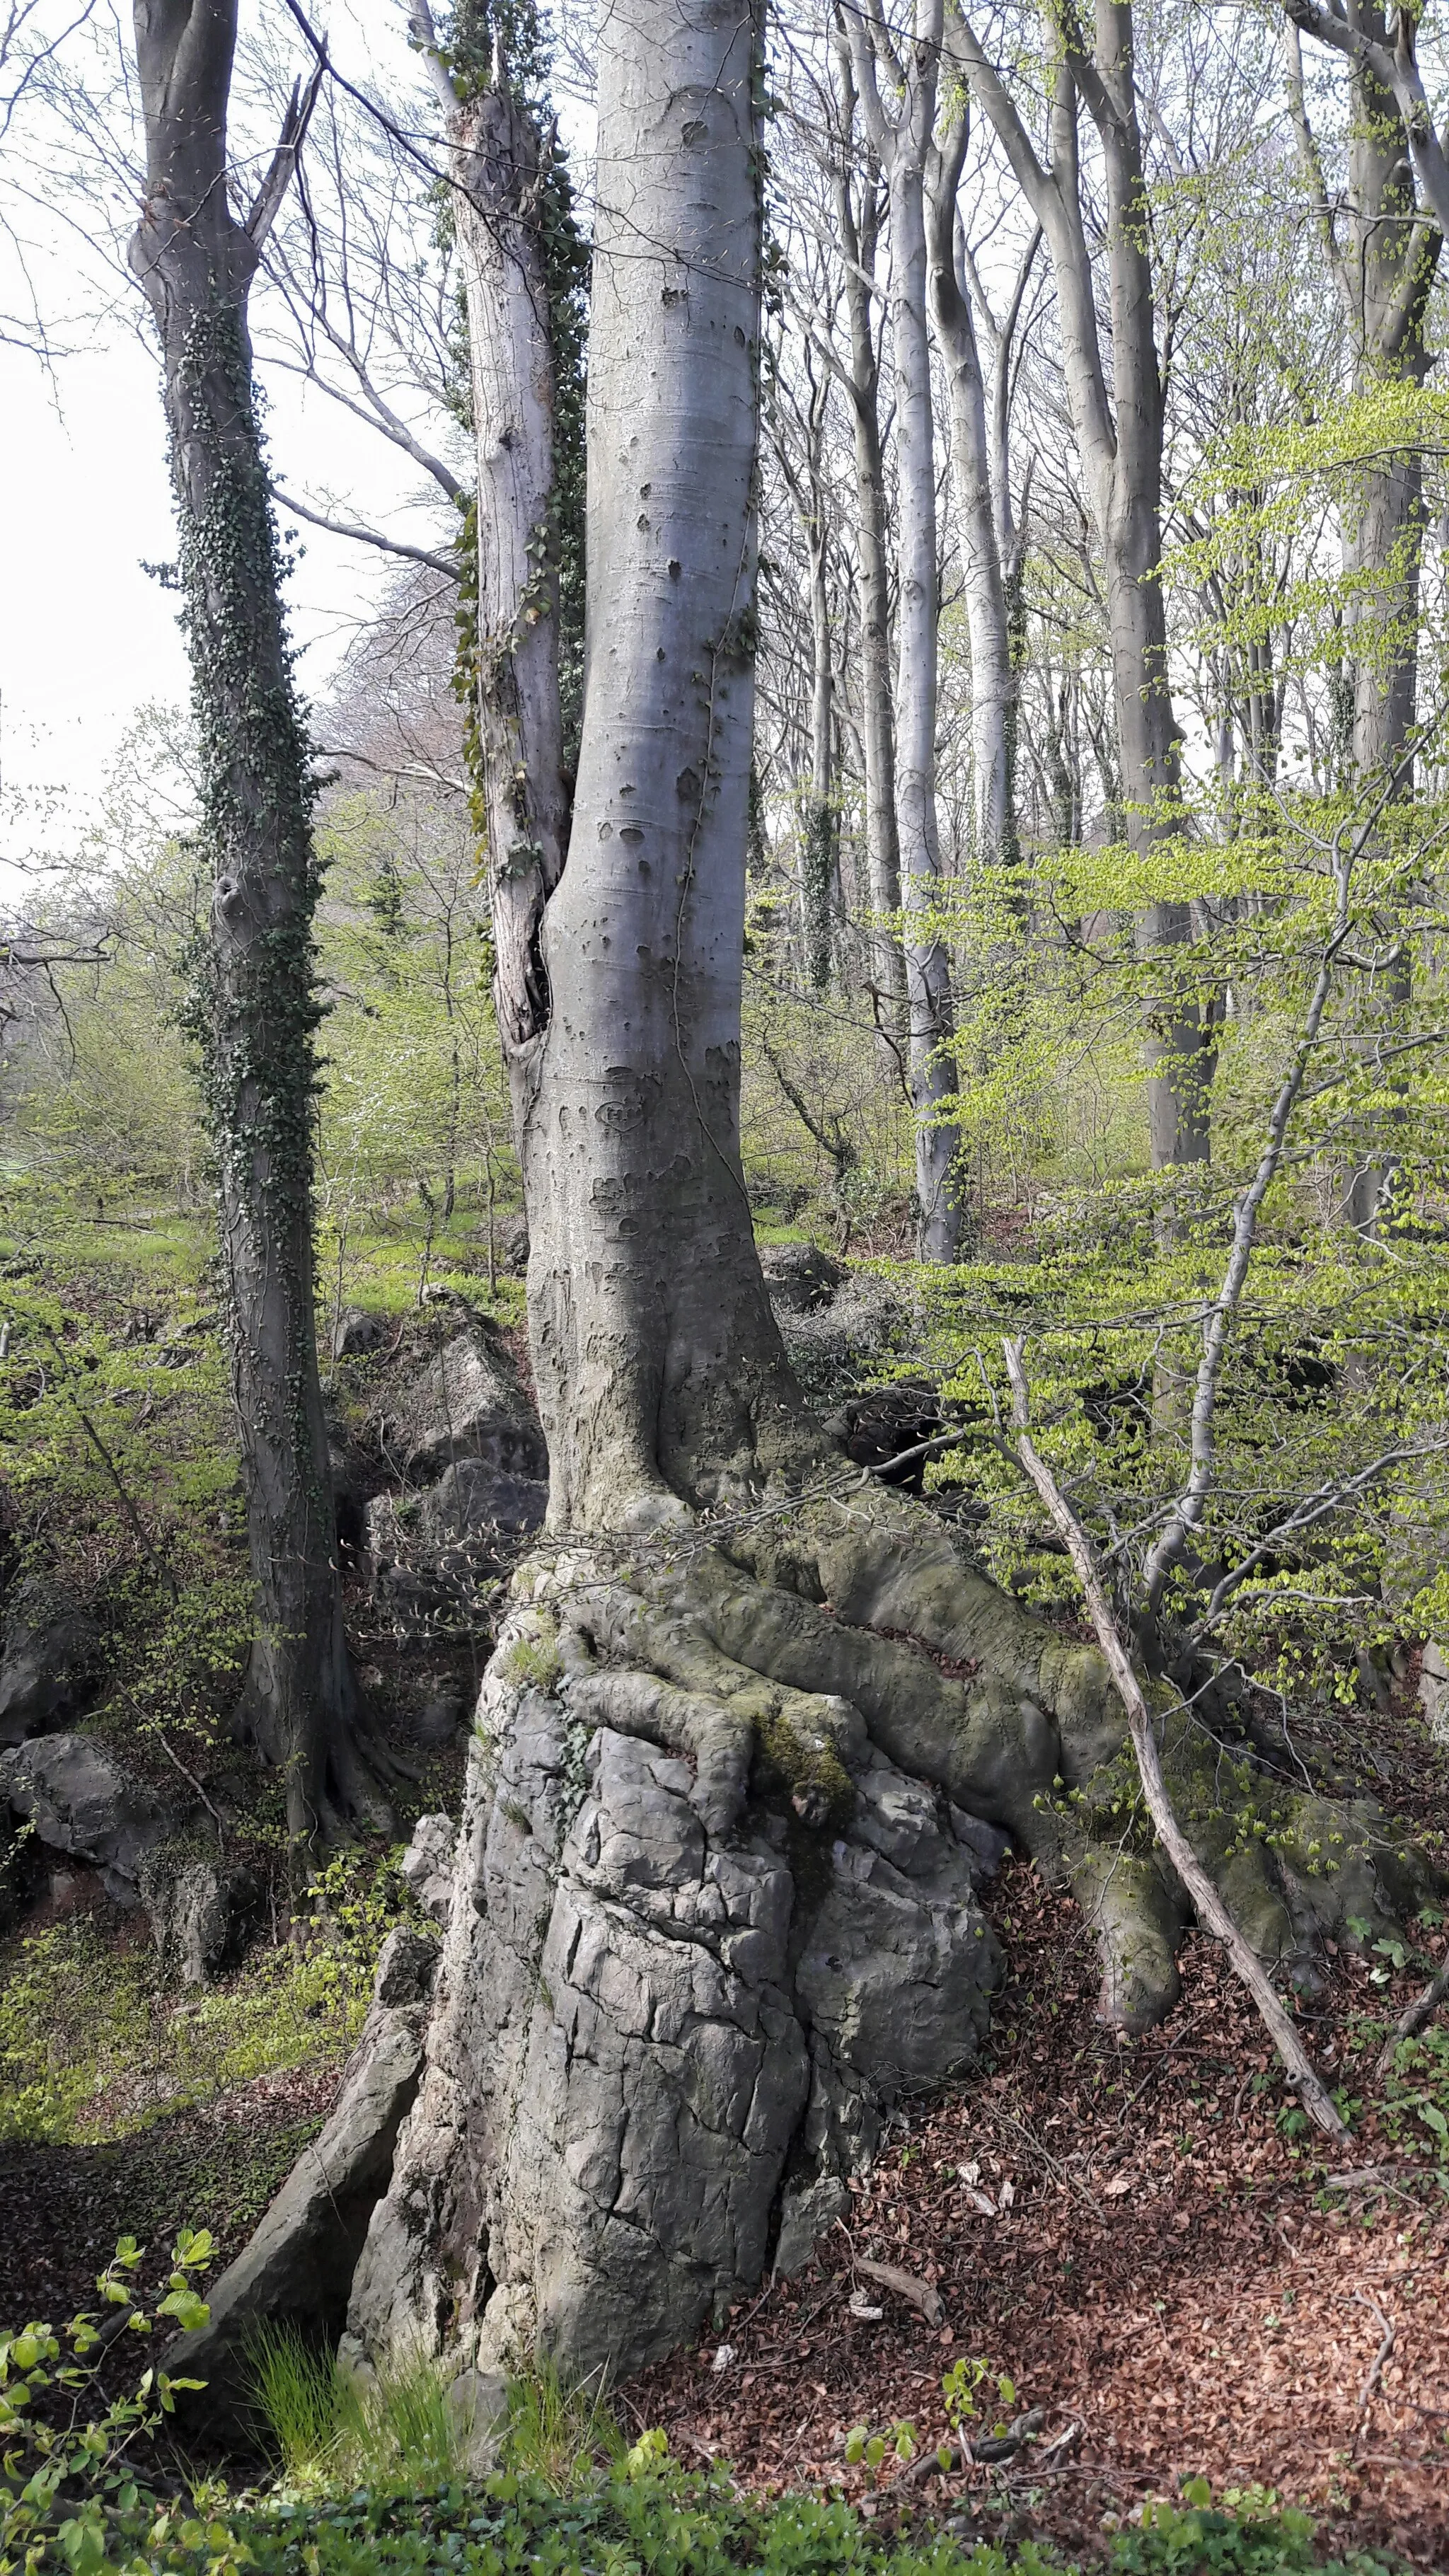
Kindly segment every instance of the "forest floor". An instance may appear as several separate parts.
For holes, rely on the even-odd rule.
[[[1161,2029],[1132,2045],[1098,2025],[1093,1945],[1073,1905],[1023,1864],[1008,1863],[985,1899],[1010,1964],[979,2069],[949,2099],[905,2108],[870,2179],[799,2278],[771,2285],[698,2345],[613,2396],[630,2429],[660,2424],[684,2465],[725,2458],[751,2488],[841,2485],[883,2523],[911,2504],[1006,2538],[1033,2532],[1089,2556],[1113,2517],[1203,2474],[1218,2496],[1259,2485],[1314,2511],[1330,2544],[1388,2547],[1420,2565],[1449,2570],[1449,2013],[1383,2087],[1371,2075],[1383,2032],[1445,1947],[1445,1927],[1420,1924],[1420,1955],[1338,1955],[1301,2017],[1312,2055],[1357,2106],[1351,2146],[1326,2164],[1279,2084],[1259,2024],[1210,1941],[1186,1946],[1181,2003]],[[126,2231],[149,2241],[152,2281],[179,2226],[210,2226],[220,2269],[237,2251],[335,2096],[345,2046],[338,2018],[309,2024],[287,2060],[198,2099],[163,2098],[193,2001],[141,1976],[142,1923],[96,1906],[106,1978],[132,1978],[142,2046],[86,2114],[88,2143],[0,2139],[0,2328],[95,2306],[95,2276]],[[403,1643],[358,1574],[348,1585],[349,1629],[374,1717],[392,1744],[420,1763],[406,1811],[458,1805],[462,1751],[427,1748],[419,1713],[441,1693],[471,1704],[487,1639]],[[1449,1849],[1449,1750],[1430,1745],[1410,1676],[1392,1711],[1348,1709],[1295,1729],[1295,1751],[1326,1789],[1373,1795]],[[1002,2410],[1044,2408],[1042,2443],[1007,2470],[921,2479],[920,2466],[946,2429],[941,2377],[963,2355],[1016,2383]],[[905,2422],[916,2428],[916,2483],[892,2461],[876,2493],[844,2456],[849,2431]],[[941,2302],[936,2324],[860,2270],[861,2261],[893,2264]],[[0,1948],[0,1988],[28,1943],[66,1931],[63,1914],[40,1911]],[[441,1313],[406,1321],[409,1352],[450,1329]],[[286,1918],[241,1978],[285,1960]],[[358,1369],[359,1405],[384,1360]]]
[[[1287,2110],[1253,2009],[1214,1944],[1198,1936],[1183,1954],[1183,2000],[1160,2028],[1134,2045],[1096,2022],[1093,1948],[1070,1898],[1053,1895],[1027,1865],[1008,1864],[987,1902],[1010,1961],[983,2069],[952,2100],[916,2112],[892,2131],[870,2182],[791,2283],[769,2287],[693,2352],[677,2356],[621,2393],[634,2424],[660,2424],[684,2461],[727,2457],[743,2482],[769,2490],[841,2481],[866,2512],[889,2518],[908,2497],[1002,2537],[1033,2532],[1079,2549],[1150,2495],[1205,2474],[1215,2494],[1266,2486],[1283,2502],[1306,2504],[1337,2546],[1387,2546],[1426,2566],[1449,2567],[1449,2177],[1443,2147],[1422,2111],[1449,2096],[1449,2045],[1357,2113],[1352,2148],[1330,2160],[1379,2180],[1332,2188],[1300,2114]],[[1070,2435],[1050,2470],[985,2468],[922,2484],[920,2462],[948,2432],[941,2380],[959,2355],[1007,2373],[1016,2386],[1002,2412],[1045,2409],[1042,2445]],[[1423,1982],[1390,1961],[1338,1956],[1323,1991],[1303,2010],[1307,2043],[1331,2075],[1359,2101],[1386,2024]],[[915,2480],[891,2458],[873,2498],[868,2472],[844,2461],[851,2427],[911,2423],[918,2443]],[[935,2289],[945,2321],[929,2325],[856,2267],[864,2255]],[[1401,1723],[1423,1785],[1442,1813],[1449,1770],[1441,1755],[1424,1785],[1424,1734],[1411,1718]],[[989,2385],[981,2405],[989,2431],[997,2400]],[[851,2312],[852,2291],[878,2321]]]

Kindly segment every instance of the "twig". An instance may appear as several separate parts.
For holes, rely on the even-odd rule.
[[[1095,2197],[1026,2127],[998,2105],[981,2100],[973,2103],[973,2111],[1010,2130],[1044,2166],[1053,2179],[1066,2185],[1076,2192],[1096,2219],[1104,2222],[1106,2214]]]
[[[1222,1941],[1236,1972],[1252,1996],[1309,2117],[1334,2142],[1347,2138],[1347,2128],[1306,2054],[1264,1967],[1242,1934],[1176,1818],[1162,1771],[1156,1738],[1141,1686],[1104,1590],[1089,1537],[1063,1497],[1054,1475],[1036,1450],[1029,1433],[1030,1409],[1020,1343],[1007,1338],[1003,1345],[1011,1386],[1020,1460],[1065,1543],[1080,1582],[1092,1624],[1123,1703],[1146,1803],[1159,1839],[1194,1904],[1199,1921]]]
[[[1394,2348],[1396,2331],[1392,2322],[1374,2299],[1360,2290],[1353,2292],[1354,2303],[1363,2307],[1373,2315],[1381,2330],[1382,2339],[1361,2391],[1353,2445],[1355,2452],[1365,2430],[1372,2400],[1380,2384],[1383,2369]]]
[[[1403,2041],[1412,2037],[1422,2028],[1449,1993],[1449,1953],[1433,1978],[1401,2015],[1376,2062],[1375,2075],[1381,2080],[1391,2073],[1397,2048]]]

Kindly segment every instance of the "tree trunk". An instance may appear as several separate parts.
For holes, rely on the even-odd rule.
[[[905,964],[897,929],[901,897],[895,806],[895,755],[890,672],[890,593],[877,357],[868,277],[874,270],[878,216],[875,186],[869,177],[861,182],[862,216],[857,220],[848,160],[843,154],[835,189],[845,255],[844,282],[850,340],[850,382],[856,501],[857,588],[861,626],[861,685],[865,796],[865,849],[870,908],[874,918],[870,939],[875,1002],[882,1029],[882,1048],[890,1077],[903,1073],[906,1026]]]
[[[236,23],[233,5],[204,11],[195,0],[138,0],[134,24],[147,139],[147,189],[130,256],[154,314],[162,355],[208,845],[215,873],[210,939],[200,963],[192,1009],[218,1171],[220,1238],[258,1620],[240,1718],[265,1758],[285,1771],[289,1833],[299,1847],[325,1840],[349,1814],[387,1815],[357,1746],[357,1701],[343,1631],[333,1504],[315,1339],[311,1190],[317,1023],[312,922],[320,882],[310,830],[314,789],[279,595],[279,561],[253,390],[246,302],[260,247],[294,165],[306,119],[295,98],[281,146],[244,227],[227,210],[226,116]]]
[[[833,769],[833,666],[824,505],[817,459],[812,459],[812,489],[816,500],[809,533],[812,655],[811,762],[803,841],[807,977],[813,988],[823,990],[830,982],[832,921],[837,862]]]
[[[522,1145],[530,1225],[529,1306],[535,1373],[552,1466],[551,1525],[622,1528],[688,1501],[715,1500],[793,1437],[799,1409],[761,1281],[739,1160],[738,1101],[745,850],[753,713],[759,222],[751,18],[718,0],[690,23],[644,8],[638,34],[616,23],[601,42],[595,277],[589,375],[589,553],[583,732],[567,867],[544,916],[541,946],[552,1008],[531,1074]]]
[[[452,2373],[553,2359],[567,2372],[624,2374],[679,2342],[847,2208],[846,2179],[868,2169],[893,2102],[970,2069],[1002,1965],[974,1893],[1011,1836],[1076,1885],[1104,1950],[1104,2009],[1138,2028],[1168,2008],[1186,1903],[1171,1870],[1119,1817],[1125,1722],[1100,1653],[1057,1636],[969,1568],[932,1515],[850,1469],[804,1414],[766,1305],[740,1182],[734,1130],[748,796],[758,214],[756,23],[732,0],[640,0],[603,21],[590,436],[589,625],[580,777],[567,865],[542,924],[551,1003],[525,1135],[532,1343],[554,1460],[550,1542],[520,1573],[480,1698],[425,2077],[354,2279],[348,2327],[374,2357],[440,2356]],[[1271,1850],[1254,1839],[1230,1864],[1261,1957],[1294,1960],[1332,1908],[1294,1872],[1292,1838],[1321,1834],[1323,1809],[1290,1794]],[[1222,1747],[1186,1713],[1162,1757],[1180,1813],[1212,1810]],[[1391,1843],[1353,1813],[1344,1847],[1343,1900],[1372,1915]],[[1204,1831],[1215,1878],[1238,1838]]]
[[[889,212],[889,304],[893,352],[898,496],[895,787],[896,836],[904,901],[909,1085],[914,1112],[918,1257],[933,1264],[957,1259],[966,1209],[957,1124],[951,1113],[957,1092],[949,953],[940,926],[942,883],[937,818],[935,736],[938,711],[938,587],[934,422],[927,312],[929,289],[925,205],[926,172],[932,156],[941,39],[941,0],[917,0],[909,73],[894,120],[883,106],[867,22],[852,15],[847,22],[855,79],[871,142],[886,171]]]
[[[969,298],[956,271],[957,196],[967,125],[962,113],[952,142],[945,146],[928,207],[929,263],[932,312],[948,382],[951,466],[970,648],[972,727],[972,852],[977,865],[990,865],[1007,855],[1013,836],[1010,785],[1009,735],[1014,689],[1013,658],[1003,566],[998,548],[985,385]]]
[[[1179,736],[1170,696],[1161,574],[1161,480],[1164,409],[1154,329],[1149,217],[1133,71],[1133,21],[1129,0],[1097,0],[1095,46],[1089,54],[1073,26],[1051,37],[1050,164],[1041,165],[1009,95],[954,0],[950,13],[952,43],[1049,243],[1054,266],[1066,388],[1105,577],[1118,749],[1129,844],[1141,851],[1178,826]],[[1163,957],[1161,1001],[1150,1017],[1147,1046],[1150,1155],[1155,1170],[1191,1167],[1209,1156],[1209,1104],[1216,1061],[1213,1008],[1184,990],[1171,965],[1171,952],[1191,939],[1189,905],[1163,901],[1141,915],[1136,933],[1143,955]],[[1105,166],[1112,393],[1100,340],[1080,172],[1078,122],[1084,100],[1097,130]]]

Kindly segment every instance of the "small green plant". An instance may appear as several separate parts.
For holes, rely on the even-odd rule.
[[[645,2430],[625,2454],[625,2474],[632,2480],[655,2474],[667,2463],[669,2456],[667,2436],[661,2428],[656,2427]]]
[[[519,1636],[510,1648],[507,1660],[509,1676],[515,1683],[547,1693],[551,1692],[563,1669],[558,1647],[556,1630],[551,1620],[540,1614],[537,1634],[530,1636]]]
[[[968,2439],[967,2428],[977,2419],[979,2394],[990,2381],[1003,2408],[1015,2406],[1017,2393],[1015,2384],[1007,2374],[995,2372],[987,2360],[961,2355],[943,2377],[941,2384],[947,2420],[958,2440]],[[993,2428],[998,2434],[1005,2430],[1005,2422],[997,2422]]]
[[[881,2471],[888,2457],[893,2457],[902,2465],[908,2465],[916,2454],[917,2438],[914,2425],[901,2419],[873,2434],[865,2424],[856,2425],[846,2437],[845,2456],[850,2465],[865,2465],[872,2487],[878,2484]]]
[[[112,2261],[95,2281],[109,2317],[85,2311],[58,2330],[38,2321],[0,2336],[0,2576],[38,2570],[57,2553],[76,2576],[92,2576],[110,2562],[113,2531],[142,2505],[141,2491],[127,2455],[139,2436],[153,2433],[174,2410],[175,2392],[204,2385],[147,2367],[130,2397],[112,2398],[86,2419],[87,2400],[98,2402],[101,2361],[120,2333],[146,2337],[161,2319],[185,2332],[205,2323],[209,2313],[194,2284],[214,2253],[210,2233],[182,2230],[174,2243],[167,2289],[153,2308],[136,2299],[134,2280],[145,2252],[132,2237],[122,2237]]]

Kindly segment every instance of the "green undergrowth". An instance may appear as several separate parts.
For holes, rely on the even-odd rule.
[[[157,2570],[248,2566],[286,2576],[346,2576],[381,2566],[408,2576],[455,2569],[472,2576],[644,2576],[855,2576],[1054,2576],[1076,2564],[1034,2545],[966,2544],[927,2529],[907,2540],[881,2538],[839,2497],[800,2495],[765,2503],[740,2494],[725,2471],[684,2474],[667,2464],[632,2475],[627,2465],[579,2492],[566,2493],[537,2477],[504,2470],[478,2484],[405,2495],[358,2494],[320,2507],[292,2503],[249,2514],[193,2520],[177,2515],[144,2562]],[[1331,2562],[1317,2554],[1308,2517],[1269,2509],[1243,2513],[1164,2503],[1112,2539],[1099,2566],[1130,2576],[1378,2576],[1388,2563],[1362,2555]]]
[[[146,2248],[127,2236],[96,2283],[99,2307],[59,2328],[35,2321],[0,2333],[0,2576],[356,2576],[378,2567],[413,2576],[742,2576],[1064,2576],[1077,2565],[1034,2543],[951,2531],[923,2497],[879,2491],[877,2521],[857,2512],[838,2488],[767,2499],[742,2491],[724,2461],[691,2472],[671,2458],[662,2430],[646,2430],[630,2444],[596,2391],[567,2388],[553,2372],[513,2381],[485,2436],[493,2456],[469,2474],[474,2427],[463,2422],[445,2372],[423,2361],[391,2374],[349,2372],[277,2329],[260,2329],[250,2359],[259,2428],[280,2467],[271,2483],[236,2494],[217,2476],[187,2470],[174,2445],[177,2396],[205,2385],[146,2365],[129,2395],[108,2394],[101,2380],[107,2316],[144,2339],[206,2322],[203,2287],[217,2250],[209,2230],[179,2233],[164,2286],[144,2291]],[[1334,2561],[1318,2553],[1312,2520],[1261,2488],[1214,2497],[1200,2476],[1173,2498],[1151,2500],[1115,2530],[1103,2524],[1091,2564],[1123,2576],[1392,2576],[1388,2562],[1360,2553]],[[974,2513],[989,2525],[991,2499],[977,2497]]]
[[[1362,2553],[1331,2561],[1318,2553],[1309,2517],[1264,2505],[1237,2511],[1163,2500],[1145,2509],[1141,2521],[1111,2536],[1093,2560],[1068,2559],[1030,2542],[1012,2546],[957,2540],[924,2524],[907,2538],[881,2535],[838,2495],[800,2494],[766,2502],[741,2493],[724,2467],[693,2473],[631,2453],[609,2470],[568,2490],[534,2473],[502,2469],[483,2479],[401,2491],[363,2490],[325,2500],[253,2499],[234,2505],[213,2493],[157,2510],[149,2501],[116,2518],[106,2555],[90,2565],[159,2576],[233,2576],[363,2576],[363,2570],[386,2569],[407,2576],[647,2576],[915,2576],[1059,2576],[1088,2565],[1126,2576],[1388,2576],[1389,2562]],[[58,2549],[30,2562],[38,2572],[71,2564]]]
[[[9,1942],[0,1953],[0,2142],[83,2144],[121,2137],[268,2074],[340,2064],[355,2043],[365,2016],[376,1958],[386,1931],[412,1906],[408,1892],[389,1861],[350,1855],[333,1862],[317,1884],[312,1912],[292,1923],[290,1939],[255,1948],[240,1971],[222,1984],[177,1996],[166,1989],[160,1965],[144,1935],[109,1936],[98,1917],[82,1913]]]

